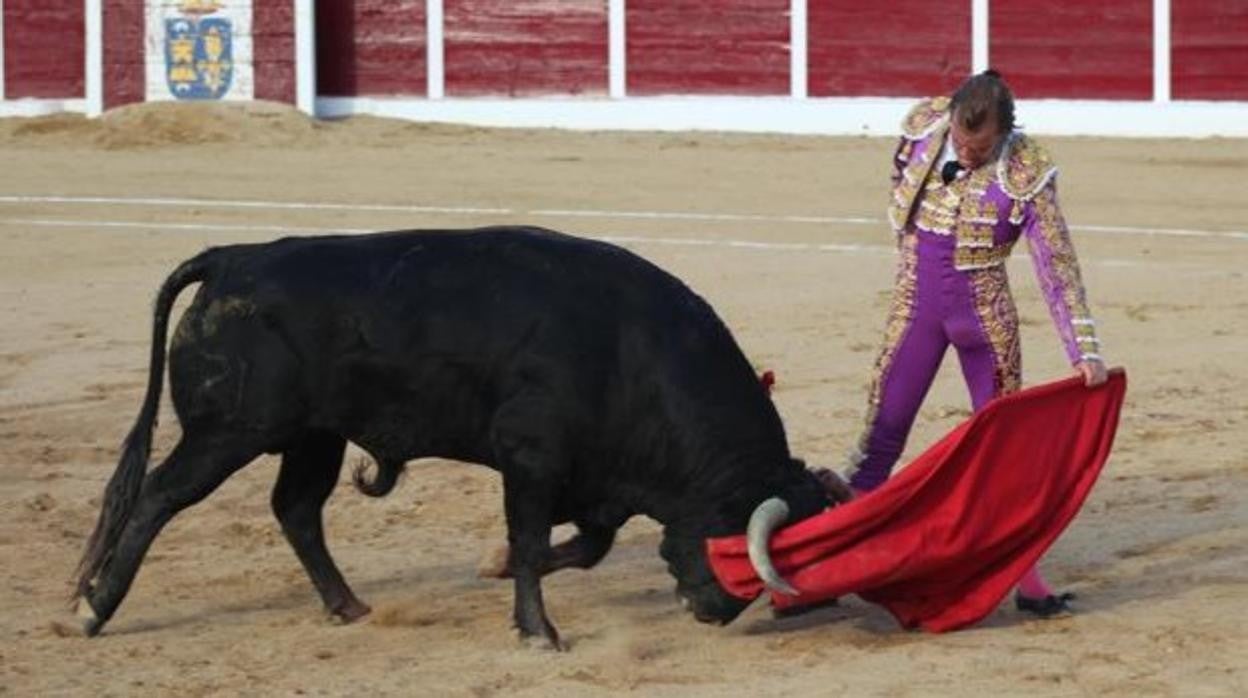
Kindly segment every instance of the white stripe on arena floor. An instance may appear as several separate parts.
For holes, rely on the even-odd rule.
[[[144,230],[246,232],[270,232],[290,234],[363,234],[378,232],[377,228],[310,227],[213,223],[192,223],[102,220],[0,218],[0,225],[44,227],[89,228],[119,228]],[[895,255],[895,245],[830,244],[810,243],[764,242],[741,240],[609,235],[601,236],[587,235],[587,237],[617,244],[652,244],[674,246],[697,246],[790,251],[823,251]]]
[[[78,197],[62,196],[15,195],[0,197],[0,203],[30,204],[35,203],[132,206],[299,210],[373,211],[469,215],[523,215],[527,216],[596,218],[625,220],[734,221],[824,225],[885,225],[884,218],[799,215],[770,215],[723,213],[551,209],[522,210],[506,208],[295,202],[174,198]],[[1248,231],[1091,225],[1070,225],[1073,231],[1100,234],[1154,236],[1197,237],[1248,240]]]
[[[187,223],[142,221],[0,218],[0,226],[58,227],[65,228],[101,228],[170,231],[256,232],[290,234],[362,234],[377,232],[376,228],[308,227],[214,223]],[[896,253],[894,245],[817,243],[762,242],[744,240],[625,235],[585,235],[585,237],[624,246],[658,245],[662,246],[715,247],[767,251],[806,251],[893,257]],[[1094,266],[1117,268],[1153,268],[1188,277],[1223,276],[1238,276],[1239,272],[1235,270],[1210,269],[1203,265],[1188,265],[1180,270],[1172,263],[1105,258],[1092,258],[1084,263]]]

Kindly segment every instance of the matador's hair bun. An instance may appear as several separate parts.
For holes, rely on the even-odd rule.
[[[1012,92],[998,71],[991,68],[967,79],[953,94],[950,107],[954,121],[960,126],[971,131],[976,131],[991,119],[995,119],[999,131],[1004,134],[1013,130],[1015,126],[1014,103]]]

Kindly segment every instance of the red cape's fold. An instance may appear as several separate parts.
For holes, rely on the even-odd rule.
[[[797,598],[774,593],[771,601],[779,609],[854,593],[889,610],[903,626],[941,632],[972,625],[993,611],[1030,566],[1034,565],[1078,512],[1110,453],[1126,386],[1125,372],[1115,368],[1104,386],[1087,390],[1079,377],[1042,385],[999,398],[948,434],[874,492],[778,531],[771,540],[772,559],[779,572],[802,593]],[[734,596],[752,600],[765,590],[749,562],[744,535],[708,540],[709,563],[722,586]]]

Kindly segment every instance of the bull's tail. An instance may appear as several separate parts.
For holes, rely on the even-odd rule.
[[[156,298],[147,391],[136,422],[124,441],[118,465],[106,488],[99,518],[77,568],[76,596],[81,596],[90,590],[93,580],[111,557],[138,498],[146,472],[161,393],[165,366],[167,326],[173,304],[180,291],[193,283],[205,280],[217,265],[221,250],[210,249],[183,263],[170,274],[161,287]]]
[[[366,477],[367,463],[362,460],[356,464],[353,474],[354,484],[358,491],[370,497],[383,497],[392,491],[405,468],[405,463],[401,461],[390,461],[382,459],[377,461],[377,473],[370,481]]]

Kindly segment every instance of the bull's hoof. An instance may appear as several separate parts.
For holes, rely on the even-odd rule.
[[[73,615],[66,619],[52,621],[50,628],[53,633],[60,637],[94,637],[101,631],[103,624],[85,598],[79,597]]]
[[[331,617],[337,622],[341,624],[350,624],[366,616],[371,613],[371,608],[358,600],[354,599],[348,602],[330,610]]]
[[[477,569],[477,577],[484,579],[506,579],[512,576],[509,564],[510,548],[506,545],[501,545],[489,552],[479,563]]]
[[[564,652],[568,650],[567,644],[562,641],[557,634],[552,632],[551,635],[526,633],[522,631],[518,631],[518,635],[520,642],[530,649],[549,651]]]

